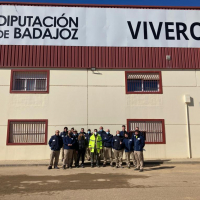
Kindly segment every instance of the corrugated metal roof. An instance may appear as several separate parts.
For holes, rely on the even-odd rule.
[[[93,67],[100,68],[114,68],[118,69],[122,68],[133,69],[140,69],[144,68],[153,69],[180,69],[200,69],[200,53],[199,49],[195,48],[157,48],[125,47],[85,47],[51,46],[5,46],[1,45],[0,48],[0,67],[4,68],[9,67],[25,67],[29,68],[33,67],[42,68],[55,68],[53,67],[62,68],[89,68]],[[166,55],[171,55],[171,61],[166,61]]]
[[[200,69],[199,52],[199,48],[155,48],[133,47],[80,47],[58,46],[14,46],[8,45],[6,46],[0,45],[0,68],[20,67],[27,68],[89,68],[93,67],[111,69],[119,69],[123,68],[130,69],[140,69],[144,68],[149,69]],[[143,6],[123,6],[101,5],[83,5],[61,4],[17,3],[0,2],[0,5],[27,5],[34,6],[38,5],[43,6],[69,6],[102,7],[125,8],[148,8],[171,9],[200,9],[200,7],[165,7]],[[171,55],[171,61],[166,60],[166,55]]]

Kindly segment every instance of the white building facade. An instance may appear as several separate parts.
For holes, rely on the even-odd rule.
[[[200,114],[200,72],[198,48],[185,48],[157,47],[109,47],[67,47],[59,46],[34,47],[23,45],[2,45],[0,47],[1,54],[0,61],[0,128],[1,138],[0,145],[1,149],[0,160],[37,160],[49,158],[49,150],[48,141],[57,129],[62,131],[65,126],[69,128],[73,127],[79,131],[83,128],[92,130],[101,126],[111,129],[111,134],[115,135],[116,130],[121,130],[121,126],[125,124],[130,132],[134,131],[135,126],[139,126],[140,130],[145,132],[146,142],[144,154],[145,159],[195,158],[200,158]],[[123,9],[119,7],[112,9]]]

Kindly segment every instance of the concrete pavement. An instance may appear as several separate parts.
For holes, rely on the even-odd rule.
[[[167,164],[160,164],[149,165],[144,168],[144,172],[141,173],[132,169],[118,169],[109,167],[103,168],[90,168],[89,166],[85,168],[63,170],[63,169],[55,170],[57,169],[47,170],[46,166],[40,166],[36,167],[32,166],[16,167],[0,167],[0,199],[3,200],[39,200],[55,200],[59,199],[76,200],[89,200],[93,199],[98,200],[103,200],[107,199],[112,200],[134,199],[143,200],[192,200],[200,200],[200,175],[199,164],[175,164],[169,163]]]
[[[4,161],[0,161],[0,167],[15,166],[48,166],[49,162],[49,160],[21,160],[23,161],[17,160],[6,160]],[[149,160],[145,160],[145,164],[147,165],[158,164],[200,164],[200,159],[147,159]],[[61,167],[62,163],[61,160],[59,160],[59,164]],[[88,163],[89,164],[87,161],[86,164]],[[124,163],[125,165],[125,162]]]

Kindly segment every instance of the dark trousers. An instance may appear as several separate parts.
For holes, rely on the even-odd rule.
[[[79,165],[79,161],[81,156],[82,162],[81,164],[84,164],[85,155],[86,149],[82,149],[80,150],[79,148],[78,152],[77,165]]]
[[[100,165],[100,157],[99,152],[98,154],[95,150],[95,152],[91,152],[91,165],[94,165],[94,159],[96,159],[96,164],[97,166]]]

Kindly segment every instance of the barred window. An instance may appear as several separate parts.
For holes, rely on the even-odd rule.
[[[9,120],[8,123],[8,129],[7,144],[16,144],[20,145],[27,144],[46,144],[47,142],[47,120]]]
[[[152,72],[154,71],[146,72],[140,72],[136,71],[134,72],[127,72],[125,73],[126,79],[126,92],[127,94],[140,93],[162,93],[162,88],[161,73],[159,72]]]
[[[43,92],[47,93],[48,92],[49,84],[49,72],[48,70],[34,71],[28,71],[16,70],[12,70],[11,75],[11,92]]]
[[[164,120],[162,119],[154,120],[156,119],[148,119],[144,120],[136,119],[128,119],[127,121],[128,131],[130,132],[134,132],[136,127],[139,127],[139,131],[140,131],[144,134],[145,138],[145,143],[150,144],[165,144],[165,135]]]

